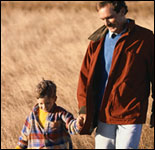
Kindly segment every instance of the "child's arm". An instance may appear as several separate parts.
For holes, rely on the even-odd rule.
[[[82,116],[78,116],[76,125],[79,131],[80,130],[81,130],[84,124],[84,118]]]
[[[78,116],[78,118],[72,122],[70,123],[69,128],[69,133],[72,134],[79,134],[82,129],[82,128],[84,124],[84,119],[80,116]]]
[[[28,116],[23,127],[22,131],[21,132],[21,136],[19,137],[18,146],[17,144],[16,149],[26,149],[28,144],[28,138],[30,127],[30,120]]]
[[[74,119],[73,115],[65,110],[62,111],[60,116],[62,120],[66,123],[66,128],[67,128],[69,133],[72,134],[78,134],[82,128],[83,119],[80,117],[79,117],[76,119]]]

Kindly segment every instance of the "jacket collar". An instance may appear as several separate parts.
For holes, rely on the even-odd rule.
[[[108,32],[108,28],[104,25],[102,26],[98,29],[91,35],[88,37],[88,39],[95,42],[99,40],[104,37],[105,37],[106,33]],[[129,20],[126,26],[128,34],[129,33],[130,33],[134,27],[135,25],[135,21],[130,19],[127,20]]]

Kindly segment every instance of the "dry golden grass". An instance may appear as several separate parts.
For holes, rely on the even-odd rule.
[[[88,43],[87,37],[97,28],[102,25],[102,23],[97,16],[94,7],[96,2],[80,1],[71,2],[67,1],[61,2],[48,1],[40,2],[16,2],[2,1],[1,6],[1,85],[1,148],[6,149],[12,149],[16,146],[20,132],[26,117],[28,115],[36,101],[34,97],[34,86],[43,78],[53,80],[57,85],[57,93],[58,97],[57,104],[60,105],[71,112],[77,117],[78,110],[76,98],[76,94],[78,78],[81,65]],[[154,2],[150,1],[146,2],[139,1],[141,2],[127,2],[129,8],[129,12],[128,16],[136,20],[137,23],[154,31]],[[143,127],[142,137],[140,144],[141,149],[154,149],[154,129],[149,129],[150,104],[149,106],[147,123]],[[72,136],[74,147],[76,149],[80,148],[85,149],[94,149],[94,133],[90,136]]]

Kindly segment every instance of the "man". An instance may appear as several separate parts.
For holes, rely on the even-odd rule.
[[[154,100],[154,36],[152,31],[136,25],[134,20],[128,19],[125,16],[128,11],[127,7],[124,1],[103,1],[97,3],[97,9],[99,16],[103,21],[104,25],[91,35],[89,38],[91,40],[84,58],[80,73],[77,94],[79,109],[80,109],[79,113],[84,119],[84,125],[81,134],[91,134],[94,128],[96,127],[95,146],[96,149],[119,149],[138,148],[142,127],[146,120],[146,116],[148,105],[148,99],[150,92],[150,83],[152,83],[152,97]],[[150,121],[150,127],[154,127],[154,111],[152,108],[152,113]]]

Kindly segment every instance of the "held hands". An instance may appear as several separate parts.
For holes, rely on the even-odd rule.
[[[86,114],[80,114],[77,118],[77,124],[76,125],[79,131],[80,130],[81,131],[84,125],[86,118]]]

